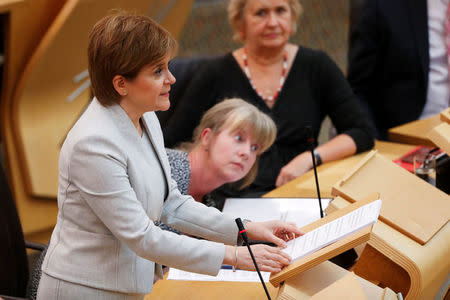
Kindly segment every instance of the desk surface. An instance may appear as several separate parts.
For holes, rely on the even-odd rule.
[[[409,144],[430,146],[435,147],[434,143],[428,139],[428,134],[432,128],[438,125],[442,122],[438,113],[437,115],[424,119],[415,121],[392,128],[388,132],[389,140],[396,142]]]
[[[162,280],[156,284],[151,294],[146,297],[146,300],[167,299],[213,299],[217,300],[226,299],[265,299],[265,294],[263,289],[259,283],[203,282],[176,281]],[[323,197],[331,197],[331,187],[348,172],[349,167],[353,166],[363,157],[367,154],[367,152],[339,161],[328,163],[320,166],[318,170]],[[277,189],[265,195],[267,197],[316,197],[313,174],[311,171],[304,175]],[[415,146],[384,142],[376,142],[375,148],[382,154],[391,159],[397,158],[413,148]],[[278,290],[269,283],[267,285],[272,298],[274,299]]]
[[[145,300],[176,300],[180,299],[191,300],[209,300],[213,299],[216,300],[243,299],[247,300],[266,299],[266,295],[262,286],[260,283],[228,282],[209,282],[187,281],[163,280],[159,280],[155,285],[151,294],[147,295]],[[265,283],[272,299],[276,299],[278,288],[273,287],[270,283]]]
[[[358,163],[369,152],[365,152],[354,156],[349,157],[345,159],[331,162],[322,165],[318,167],[318,175],[321,194],[322,198],[331,198],[331,187],[335,184],[348,173],[350,169]],[[310,171],[302,176],[266,194],[265,197],[317,197],[313,171]],[[416,146],[379,141],[376,141],[375,147],[379,152],[381,154],[389,159],[393,160],[398,158],[415,147]]]

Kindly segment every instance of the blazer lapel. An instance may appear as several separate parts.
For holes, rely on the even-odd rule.
[[[157,155],[160,164],[163,171],[165,175],[166,191],[165,197],[163,198],[167,198],[168,193],[169,189],[169,181],[170,173],[168,168],[171,168],[163,162],[165,162],[165,160],[161,158],[167,155],[161,151],[165,151],[164,145],[161,147],[159,147],[157,142],[156,141],[155,133],[154,130],[156,130],[155,126],[154,126],[150,123],[149,125],[148,121],[152,118],[149,116],[147,118],[143,117],[142,119],[144,126],[154,150]],[[156,115],[152,117],[156,118]]]
[[[421,65],[426,81],[428,80],[429,64],[429,48],[428,25],[427,0],[403,0],[406,4],[413,35],[416,43]]]
[[[169,165],[164,163],[166,161],[162,158],[165,154],[161,152],[166,150],[162,141],[162,147],[158,146],[157,139],[154,135],[156,134],[155,130],[159,129],[159,122],[157,127],[151,123],[158,122],[156,115],[148,113],[142,117],[142,122],[144,125],[144,129],[148,134],[151,144],[158,158],[160,164],[165,176],[166,190],[165,198],[167,197],[169,189],[170,167]],[[142,146],[141,139],[138,132],[134,126],[132,122],[124,110],[118,105],[113,105],[107,108],[112,112],[113,117],[117,122],[117,124],[121,130],[122,130],[128,135],[132,135],[131,140],[137,144]],[[152,121],[152,118],[157,119]]]

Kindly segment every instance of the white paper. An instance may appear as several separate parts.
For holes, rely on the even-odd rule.
[[[273,220],[281,220],[295,223],[298,227],[302,227],[320,219],[320,211],[318,199],[312,198],[228,198],[226,200],[222,212],[243,219],[247,219],[258,222]],[[327,198],[321,200],[323,211],[328,206],[332,199]]]
[[[292,259],[292,262],[299,259],[324,247],[353,233],[367,226],[374,224],[378,218],[381,206],[381,200],[378,199],[351,212],[343,216],[321,226],[287,243],[287,247],[283,251],[290,255]]]
[[[256,271],[251,271],[237,270],[234,272],[230,269],[220,269],[220,270],[217,276],[213,276],[195,273],[180,270],[174,268],[170,268],[169,273],[167,279],[170,280],[200,281],[220,281],[243,282],[260,282],[259,276]],[[270,272],[261,272],[264,282],[269,282]]]

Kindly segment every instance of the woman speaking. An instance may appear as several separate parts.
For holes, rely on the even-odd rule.
[[[170,169],[159,124],[153,111],[168,110],[170,86],[176,81],[168,69],[168,62],[175,50],[176,43],[169,33],[147,17],[124,14],[116,14],[104,18],[95,25],[89,37],[88,66],[95,98],[68,134],[60,153],[58,201],[59,211],[57,221],[42,268],[42,273],[37,299],[141,299],[152,290],[154,275],[162,276],[161,264],[185,270],[213,275],[217,274],[222,264],[234,265],[242,269],[253,270],[252,262],[246,248],[233,246],[238,242],[238,232],[233,218],[180,194],[170,176]],[[296,226],[278,221],[260,223],[250,222],[245,225],[250,238],[266,240],[285,247],[285,242],[282,238],[300,234]],[[276,272],[289,262],[289,257],[278,248],[258,244],[254,249],[257,262],[262,270]],[[161,221],[183,232],[206,239],[201,240],[163,230],[154,225],[154,221]]]

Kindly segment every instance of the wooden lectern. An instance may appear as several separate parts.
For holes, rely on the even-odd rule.
[[[396,294],[390,288],[381,288],[366,280],[328,261],[326,261],[306,271],[301,273],[290,279],[281,286],[277,298],[279,300],[298,300],[309,299],[313,300],[332,299],[366,299],[373,300],[377,299],[390,300],[394,300],[398,299]]]
[[[358,280],[354,281],[350,278],[344,279],[347,272],[339,267],[336,269],[329,265],[330,263],[320,264],[343,252],[369,240],[372,228],[371,224],[323,248],[301,258],[285,268],[280,272],[271,276],[270,283],[276,287],[280,286],[278,295],[278,299],[305,299],[317,293],[317,299],[321,299],[330,293],[339,294],[344,294],[350,299],[367,299],[364,292],[358,283]],[[379,195],[375,193],[358,202],[354,203],[332,213],[325,217],[300,229],[305,233],[309,232],[323,225],[333,221],[363,206],[379,199]],[[366,291],[370,299],[392,299],[388,297],[381,297],[381,291],[377,296]],[[352,282],[356,282],[354,290],[344,285]],[[389,290],[388,295],[393,295],[396,300],[395,294]]]
[[[431,117],[420,120],[413,121],[396,127],[394,127],[388,130],[388,136],[390,141],[401,143],[419,145],[423,145],[433,147],[436,145],[430,141],[427,135],[430,130],[441,123],[440,115],[438,114]]]
[[[450,196],[403,169],[373,150],[362,160],[358,166],[333,187],[332,193],[338,197],[330,205],[340,209],[372,192],[379,192],[383,203],[379,220],[375,225],[370,239],[354,268],[356,274],[381,286],[388,286],[396,292],[401,292],[408,299],[433,299],[438,293],[445,294],[448,289],[447,277],[450,271],[450,261],[447,256],[450,251]]]

